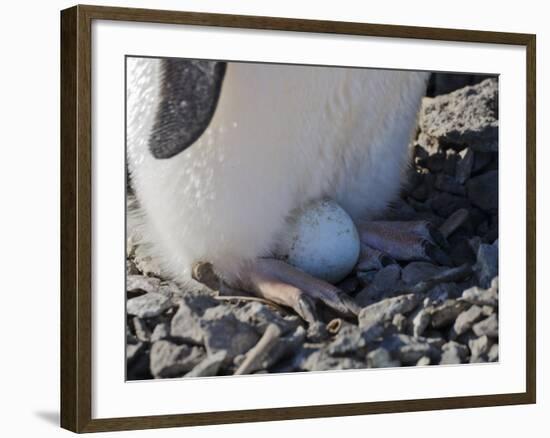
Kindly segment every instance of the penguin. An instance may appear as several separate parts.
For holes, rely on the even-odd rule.
[[[127,62],[127,170],[139,207],[132,215],[149,255],[157,261],[164,275],[187,287],[192,287],[192,267],[199,262],[211,263],[217,275],[228,284],[294,310],[308,322],[316,322],[315,305],[320,302],[345,315],[357,315],[359,309],[352,299],[334,285],[298,270],[273,255],[293,212],[313,200],[330,198],[348,213],[357,226],[362,243],[375,250],[396,258],[423,257],[432,240],[426,224],[376,221],[399,193],[410,163],[409,144],[414,134],[421,100],[425,94],[429,76],[426,72],[179,59],[128,57]]]

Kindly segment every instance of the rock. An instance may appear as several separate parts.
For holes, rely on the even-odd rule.
[[[395,315],[394,316],[392,320],[392,324],[396,329],[399,332],[404,332],[406,329],[407,318],[403,315],[399,313]]]
[[[235,356],[246,352],[256,344],[260,337],[256,330],[249,325],[237,319],[232,309],[225,306],[210,307],[205,311],[203,317],[200,321],[200,326],[204,335],[204,342],[208,354],[211,355],[223,350],[226,354],[226,361],[231,362]]]
[[[469,147],[460,152],[460,156],[461,158],[458,162],[456,167],[455,178],[459,184],[464,184],[469,178],[473,168],[474,160],[474,153]]]
[[[457,284],[453,282],[443,283],[437,284],[433,287],[427,292],[427,297],[432,306],[433,305],[437,306],[446,301],[450,299],[458,298],[461,291]]]
[[[149,370],[149,357],[146,343],[140,342],[136,344],[127,344],[126,349],[126,378],[129,380],[142,380],[149,379],[152,377]]]
[[[173,337],[181,338],[183,341],[196,344],[202,344],[204,339],[204,333],[200,323],[202,317],[207,309],[218,306],[219,302],[210,296],[201,294],[186,294],[178,303],[178,309],[171,322],[170,334]]]
[[[447,364],[457,364],[464,363],[469,353],[468,347],[454,341],[450,341],[442,346],[442,355],[441,359],[440,364],[444,365]]]
[[[498,338],[499,334],[499,329],[498,318],[496,314],[492,314],[492,315],[485,319],[473,325],[472,330],[477,336],[481,336],[485,335],[491,338]]]
[[[244,306],[236,310],[235,314],[238,319],[246,324],[256,327],[260,333],[263,333],[269,324],[272,323],[277,325],[283,335],[293,331],[297,328],[300,323],[298,316],[292,316],[284,318],[269,306],[259,302],[249,302]]]
[[[461,313],[457,317],[453,327],[455,332],[458,336],[466,332],[472,328],[473,324],[483,317],[481,307],[474,305],[467,310]]]
[[[430,309],[422,308],[411,315],[411,319],[410,324],[412,333],[414,337],[418,337],[422,336],[424,332],[430,324],[431,320],[431,316]]]
[[[446,271],[447,269],[446,267],[438,266],[428,262],[416,261],[418,262],[412,262],[405,266],[402,271],[401,278],[405,284],[410,285],[414,285],[422,281],[425,281],[433,277]]]
[[[498,276],[498,245],[490,245],[481,243],[477,251],[477,262],[474,269],[479,280],[481,288],[489,288],[494,277]]]
[[[151,332],[145,321],[137,317],[133,318],[134,329],[138,340],[144,342],[150,342]]]
[[[498,79],[490,78],[476,85],[463,88],[446,95],[442,95],[434,98],[425,98],[422,103],[419,122],[421,134],[418,139],[418,143],[426,148],[443,147],[450,147],[460,150],[468,146],[475,151],[498,151]]]
[[[386,299],[362,309],[359,314],[359,327],[364,330],[366,330],[382,322],[391,320],[398,313],[406,314],[413,310],[417,306],[420,301],[420,297],[414,294],[408,294]]]
[[[473,204],[487,212],[495,212],[498,208],[498,171],[493,170],[472,178],[466,182],[466,188],[468,197]]]
[[[367,354],[367,366],[370,368],[380,368],[397,367],[402,366],[400,362],[392,359],[390,353],[384,348],[380,347],[372,351]]]
[[[160,283],[160,279],[152,277],[148,277],[141,275],[128,275],[126,279],[126,288],[127,292],[133,292],[140,291],[144,292],[157,293]]]
[[[459,196],[454,195],[446,192],[436,192],[430,199],[430,204],[433,210],[440,216],[444,218],[448,218],[451,214],[458,210],[463,208],[468,209],[470,208],[470,202],[466,198]]]
[[[458,183],[454,177],[441,173],[436,176],[435,182],[435,188],[442,191],[461,196],[465,196],[466,192],[465,188],[462,184]]]
[[[322,349],[313,352],[304,360],[301,366],[302,369],[308,371],[344,370],[349,369],[359,369],[366,368],[366,363],[356,359],[348,357],[337,357],[331,356],[326,350]]]
[[[469,216],[469,213],[467,209],[459,209],[452,213],[443,224],[439,227],[439,231],[445,239],[449,237],[452,234],[461,226],[466,222]]]
[[[403,334],[395,334],[384,339],[381,346],[391,352],[393,356],[405,365],[414,365],[422,356],[430,356],[434,354],[434,348],[423,338],[415,338],[411,336]]]
[[[431,319],[432,326],[435,328],[439,328],[447,326],[454,322],[458,315],[470,306],[467,302],[452,300],[448,300],[439,306],[435,308],[432,312]]]
[[[179,377],[190,371],[204,359],[204,351],[198,347],[191,347],[185,344],[181,345],[177,345],[171,342],[165,340],[161,340],[154,343],[151,348],[150,361],[151,372],[154,377],[159,378]]]
[[[498,307],[498,294],[496,290],[492,288],[488,289],[483,289],[475,286],[464,291],[461,298],[463,300],[476,305],[483,306]]]
[[[353,355],[359,354],[360,355],[365,355],[367,343],[363,332],[356,325],[346,324],[340,330],[338,334],[332,342],[328,345],[327,350],[329,354],[334,356]]]
[[[163,295],[155,292],[149,292],[145,294],[128,300],[127,301],[126,309],[128,314],[137,316],[140,318],[149,318],[157,316],[161,314],[171,306],[171,301]]]
[[[135,344],[127,344],[126,347],[126,359],[128,363],[132,363],[131,362],[136,360],[140,353],[142,353],[145,348],[145,344],[143,342],[139,342]]]
[[[218,353],[208,356],[198,364],[190,371],[184,377],[199,377],[216,376],[222,364],[226,359],[226,353],[223,351],[218,352]]]
[[[154,329],[150,337],[150,342],[155,342],[159,340],[164,339],[170,336],[170,327],[168,323],[166,322],[162,322],[158,324],[157,324]]]
[[[486,355],[489,351],[492,345],[492,343],[488,337],[484,335],[476,339],[470,340],[468,344],[470,349],[471,353],[470,363],[486,362],[487,360]]]
[[[426,356],[423,356],[417,361],[416,366],[427,366],[431,364],[431,360],[430,357]]]
[[[126,259],[126,272],[127,276],[136,275],[140,275],[140,273],[132,259]]]
[[[487,360],[490,362],[497,362],[499,359],[499,345],[497,344],[493,344],[490,348],[487,354]]]
[[[401,276],[401,268],[396,263],[391,265],[387,266],[377,272],[371,284],[358,293],[355,300],[359,306],[365,306],[370,304],[375,301],[379,300],[386,292],[395,290],[398,287]]]
[[[264,355],[259,364],[260,369],[267,369],[272,367],[286,357],[294,354],[301,349],[306,338],[306,331],[302,326],[298,326],[294,332],[283,337]]]

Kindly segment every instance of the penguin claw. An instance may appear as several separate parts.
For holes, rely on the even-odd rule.
[[[310,325],[318,323],[319,319],[315,307],[315,302],[319,301],[340,314],[350,317],[356,317],[360,309],[353,299],[336,287],[322,280],[316,278],[289,265],[282,261],[274,259],[260,259],[249,265],[241,277],[241,286],[248,290],[252,291],[258,296],[284,306],[292,308],[296,313]]]

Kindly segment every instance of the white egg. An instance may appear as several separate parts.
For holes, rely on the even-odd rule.
[[[335,283],[345,278],[352,270],[357,262],[360,251],[360,242],[357,230],[350,216],[335,202],[331,200],[322,200],[310,203],[296,213],[292,219],[287,233],[278,251],[279,255],[285,258],[289,264],[318,278]]]

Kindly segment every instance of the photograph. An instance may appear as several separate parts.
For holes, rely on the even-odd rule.
[[[126,291],[112,291],[125,296],[125,336],[126,380],[213,378],[253,374],[339,371],[382,368],[460,366],[499,362],[499,75],[489,72],[422,71],[331,65],[288,64],[129,55],[125,56],[125,158],[126,228]]]

